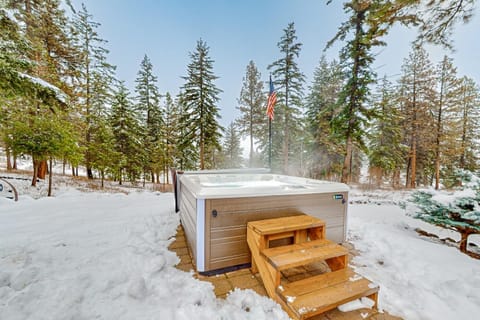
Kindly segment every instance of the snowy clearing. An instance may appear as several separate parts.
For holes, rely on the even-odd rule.
[[[174,266],[180,259],[166,248],[172,241],[179,223],[178,215],[173,212],[173,195],[131,189],[129,194],[117,193],[83,192],[67,186],[56,188],[54,198],[43,198],[36,200],[25,194],[16,202],[0,198],[0,319],[243,319],[289,319],[276,303],[249,290],[235,290],[224,300],[215,298],[212,284],[194,279],[193,274],[178,270]],[[455,237],[454,233],[433,227],[421,221],[410,218],[395,203],[406,196],[402,193],[357,192],[353,190],[349,210],[349,239],[360,253],[352,262],[358,272],[373,280],[381,286],[379,298],[380,308],[406,319],[468,319],[480,312],[480,262],[460,253],[458,249],[420,236],[413,230],[418,227],[441,236]]]

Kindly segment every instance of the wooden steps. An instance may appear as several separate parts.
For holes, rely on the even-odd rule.
[[[325,224],[322,220],[306,215],[300,215],[296,216],[291,216],[280,218],[267,219],[263,220],[256,221],[251,224],[251,228],[256,232],[261,235],[266,235],[279,234],[285,232],[303,230],[307,229],[320,228],[324,229]]]
[[[348,250],[337,244],[325,239],[325,224],[322,220],[306,215],[296,216],[248,222],[247,228],[247,241],[252,254],[252,270],[259,272],[266,290],[270,297],[277,301],[293,319],[306,319],[337,307],[342,304],[363,297],[368,297],[373,300],[376,308],[377,295],[379,288],[368,280],[353,272],[348,266]],[[325,261],[332,271],[294,282],[282,284],[282,271],[311,264],[320,261]],[[283,238],[293,238],[292,244],[270,248],[271,241]]]
[[[273,267],[281,271],[287,269],[305,265],[315,262],[337,258],[342,259],[345,267],[348,259],[348,250],[340,245],[336,244],[329,240],[323,239],[315,240],[291,245],[265,249],[260,252]]]
[[[346,268],[340,270],[323,274],[287,284],[277,287],[277,294],[294,314],[299,319],[306,319],[330,310],[350,301],[364,297],[368,297],[376,303],[377,297],[378,287],[365,278],[355,273],[350,268]]]

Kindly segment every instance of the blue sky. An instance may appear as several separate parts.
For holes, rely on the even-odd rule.
[[[345,18],[342,8],[343,1],[335,0],[328,6],[322,0],[214,0],[208,1],[192,0],[74,0],[73,4],[78,9],[83,1],[96,21],[100,23],[99,35],[108,41],[106,47],[110,50],[109,61],[117,66],[117,75],[132,91],[142,57],[147,53],[153,64],[155,73],[158,77],[158,85],[161,93],[169,92],[173,95],[177,95],[179,87],[183,85],[190,52],[194,51],[198,39],[202,38],[210,48],[210,56],[214,61],[214,73],[220,77],[215,83],[223,92],[220,97],[221,124],[226,126],[238,116],[237,103],[246,67],[250,60],[255,61],[264,81],[268,80],[267,66],[281,56],[277,44],[289,22],[295,22],[298,39],[303,45],[298,61],[301,70],[307,77],[306,88],[311,82],[313,71],[324,53],[330,59],[337,58],[341,43],[323,53],[325,45],[334,35]],[[457,26],[454,35],[455,52],[446,51],[442,48],[428,46],[432,61],[436,63],[446,54],[454,58],[460,76],[467,75],[480,83],[480,44],[478,40],[480,28],[480,11],[477,4],[476,14],[470,24]],[[388,75],[393,81],[410,50],[416,31],[398,27],[393,30],[387,38],[388,46],[377,50],[377,58],[374,68],[379,76]]]

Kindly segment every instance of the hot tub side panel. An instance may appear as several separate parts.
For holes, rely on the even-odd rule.
[[[326,236],[333,241],[340,243],[345,241],[345,233],[347,193],[308,194],[304,195],[290,195],[223,199],[207,199],[205,205],[205,264],[206,270],[214,270],[249,263],[251,258],[246,238],[246,224],[250,221],[273,218],[305,213],[323,219],[327,225]],[[214,209],[217,213],[215,218],[212,213]]]
[[[197,200],[189,189],[185,185],[181,184],[179,186],[178,200],[179,198],[180,216],[181,222],[184,229],[187,242],[195,261],[198,253],[197,250]]]

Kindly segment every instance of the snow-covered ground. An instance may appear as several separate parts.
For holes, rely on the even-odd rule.
[[[29,188],[24,185],[18,202],[0,198],[0,319],[238,319],[289,319],[276,303],[249,290],[235,290],[224,300],[215,298],[212,284],[195,279],[191,273],[183,272],[173,267],[180,259],[167,249],[173,239],[179,222],[178,215],[173,212],[173,195],[134,189],[122,189],[120,193],[83,192],[65,182],[55,189],[55,197],[35,200],[28,193]],[[480,312],[480,262],[460,253],[456,248],[419,236],[413,229],[421,228],[427,231],[454,238],[454,234],[441,230],[409,217],[395,204],[405,197],[405,193],[353,192],[349,212],[349,239],[360,253],[351,261],[357,271],[380,284],[380,307],[393,314],[409,319],[474,319]],[[13,180],[13,184],[26,184],[19,180]]]

